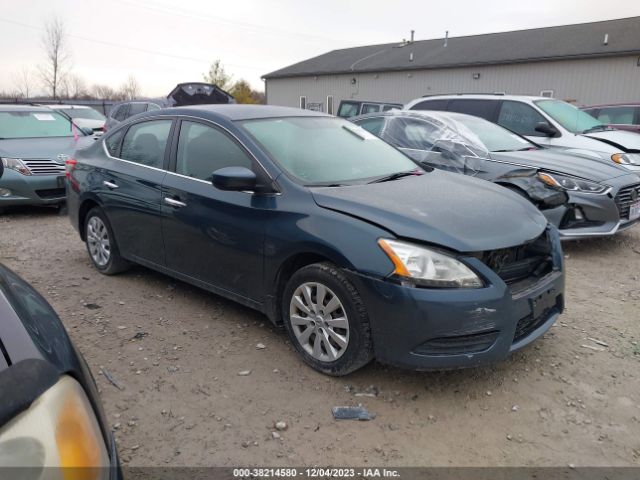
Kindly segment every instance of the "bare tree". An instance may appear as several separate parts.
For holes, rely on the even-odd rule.
[[[57,97],[59,88],[67,72],[71,60],[66,39],[66,31],[64,23],[58,18],[54,17],[46,24],[44,33],[42,39],[42,43],[45,53],[46,63],[39,67],[39,72],[45,86],[55,100]]]
[[[26,98],[30,98],[31,94],[33,94],[33,74],[32,70],[28,67],[23,67],[18,73],[14,75],[13,80],[16,89],[19,93],[21,97]]]
[[[232,75],[226,73],[224,67],[219,59],[217,59],[212,63],[208,72],[203,75],[205,81],[212,84],[216,85],[223,90],[227,90],[233,87],[233,82]]]
[[[129,75],[128,79],[126,81],[122,86],[120,90],[120,93],[125,100],[134,100],[140,96],[140,87],[138,82],[133,75]]]
[[[109,100],[114,99],[118,96],[113,88],[107,85],[94,85],[91,87],[91,91],[94,96],[99,99],[104,99]]]
[[[86,83],[83,78],[76,74],[71,74],[66,76],[63,82],[65,85],[68,92],[69,97],[76,99],[84,97],[88,95]]]

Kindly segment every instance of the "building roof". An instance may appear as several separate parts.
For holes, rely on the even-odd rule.
[[[626,18],[588,23],[448,38],[446,48],[444,38],[398,43],[381,44],[336,50],[303,61],[265,75],[265,79],[314,75],[374,72],[500,64],[562,59],[572,59],[640,53],[640,17]]]

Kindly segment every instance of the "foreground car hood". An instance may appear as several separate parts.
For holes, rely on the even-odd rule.
[[[622,130],[607,130],[609,131],[591,132],[593,133],[584,134],[584,136],[591,138],[610,145],[617,148],[623,152],[640,152],[640,134],[633,132]]]
[[[487,181],[436,170],[420,176],[407,177],[383,183],[342,187],[317,187],[311,189],[313,197],[319,206],[359,218],[387,229],[397,236],[436,244],[462,252],[471,252],[510,247],[535,239],[543,232],[547,224],[545,217],[530,203],[515,193]]]
[[[61,154],[72,156],[76,150],[90,146],[96,140],[91,136],[81,136],[76,140],[72,137],[34,138],[14,139],[0,140],[0,156],[6,157],[30,159],[48,159],[57,160],[57,156]]]
[[[624,175],[630,173],[627,169],[618,166],[611,160],[598,159],[564,153],[555,149],[540,149],[536,150],[507,152],[493,152],[490,154],[492,159],[550,170],[599,182]]]

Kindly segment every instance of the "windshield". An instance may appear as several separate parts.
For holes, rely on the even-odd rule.
[[[61,114],[51,111],[2,111],[0,114],[0,138],[5,139],[45,137],[68,137],[74,135],[71,122]]]
[[[500,152],[513,151],[536,148],[534,144],[502,127],[478,117],[467,116],[456,119],[471,131],[484,145],[489,152]]]
[[[100,113],[92,108],[62,108],[61,110],[69,116],[74,119],[78,118],[81,119],[100,120],[104,121],[105,117]]]
[[[551,100],[539,100],[534,102],[537,106],[567,130],[573,133],[584,133],[587,131],[597,129],[605,129],[608,127],[603,124],[592,116],[572,105],[564,101],[549,99]]]
[[[241,122],[242,126],[254,137],[283,169],[306,185],[322,185],[354,183],[373,178],[420,169],[414,162],[391,146],[360,127],[344,120],[332,117],[288,117],[251,120]]]

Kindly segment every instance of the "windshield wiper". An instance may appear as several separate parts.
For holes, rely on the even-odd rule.
[[[594,126],[584,130],[582,133],[584,134],[592,132],[610,130],[612,130],[612,128],[606,125],[598,125]]]
[[[410,171],[398,172],[388,175],[377,178],[371,181],[367,182],[368,184],[379,183],[389,181],[391,181],[408,176],[418,176],[423,174],[423,172],[419,170],[415,169]]]

